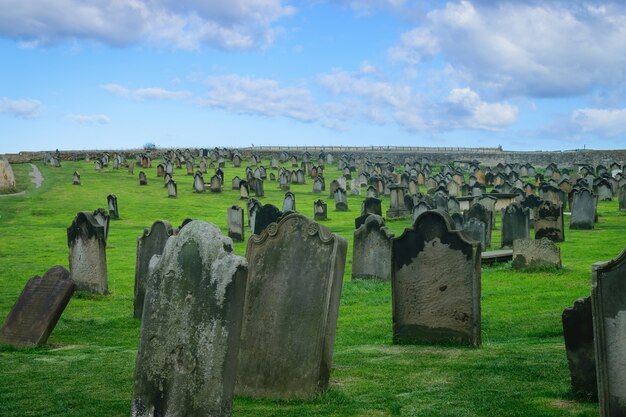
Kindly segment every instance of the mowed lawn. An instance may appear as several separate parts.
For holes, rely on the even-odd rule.
[[[335,212],[333,199],[327,193],[313,194],[311,179],[306,184],[292,186],[298,211],[312,218],[314,201],[321,198],[329,204],[327,227],[346,238],[349,245],[329,390],[308,402],[235,399],[233,415],[242,416],[598,416],[597,404],[581,401],[572,396],[562,334],[561,313],[577,299],[590,294],[591,264],[617,256],[626,243],[626,215],[618,211],[617,202],[599,202],[599,222],[593,231],[566,230],[566,241],[560,244],[564,268],[558,271],[516,272],[507,264],[482,268],[482,346],[478,348],[430,345],[392,345],[390,282],[351,281],[352,236],[363,196],[349,196],[349,212]],[[147,171],[149,186],[138,186],[139,167],[132,176],[124,169],[95,172],[92,162],[64,162],[60,169],[38,164],[46,180],[38,190],[29,183],[30,164],[13,164],[19,190],[27,189],[26,196],[0,197],[0,320],[4,320],[28,279],[56,265],[69,266],[66,230],[76,213],[106,206],[106,195],[117,194],[121,220],[111,220],[107,250],[110,295],[102,296],[76,292],[45,347],[18,350],[6,345],[0,347],[0,416],[129,416],[140,321],[133,318],[133,292],[137,237],[157,219],[168,220],[177,228],[186,217],[213,222],[226,234],[226,207],[246,204],[230,186],[233,176],[245,177],[244,167],[235,169],[227,162],[223,193],[194,194],[192,190],[192,176],[185,175],[185,168],[176,170],[174,177],[178,184],[178,199],[169,199],[161,178],[156,177],[156,159]],[[284,194],[269,178],[265,183],[266,196],[259,201],[281,207]],[[411,223],[409,219],[386,222],[397,236]],[[340,174],[335,165],[325,170],[326,186]],[[81,172],[82,186],[72,186],[73,171]],[[500,241],[499,219],[492,241],[496,250]],[[245,242],[235,244],[236,253],[245,255]],[[383,211],[389,207],[389,198],[383,198]]]

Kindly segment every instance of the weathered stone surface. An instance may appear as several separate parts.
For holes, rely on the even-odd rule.
[[[562,314],[562,318],[564,337],[567,359],[570,372],[572,389],[575,394],[579,396],[591,399],[597,399],[597,384],[595,358],[593,326],[591,297],[587,297],[576,300],[573,307],[566,308]]]
[[[115,194],[109,194],[107,197],[107,202],[109,213],[110,218],[117,220],[119,219],[119,212],[117,198]]]
[[[600,414],[604,417],[626,416],[626,250],[623,250],[618,256],[610,261],[597,263],[592,266],[592,300],[595,353],[598,384],[598,396],[600,404]]]
[[[108,280],[106,260],[106,242],[105,229],[94,217],[90,212],[79,212],[74,219],[71,225],[67,230],[68,242],[68,246],[70,251],[69,260],[71,278],[76,284],[78,290],[102,294],[108,293]]]
[[[380,215],[370,214],[362,225],[354,232],[353,247],[352,270],[352,279],[362,278],[367,279],[371,278],[384,280],[388,281],[391,280],[391,243],[394,236],[385,226],[384,220]]]
[[[174,234],[174,230],[169,222],[162,220],[158,220],[153,223],[150,229],[144,229],[142,236],[137,237],[136,261],[134,295],[134,318],[141,318],[142,316],[146,287],[146,283],[148,279],[149,265],[152,256],[157,255],[161,255],[169,237]]]
[[[555,242],[559,242],[564,241],[564,233],[563,210],[562,206],[549,201],[542,201],[537,209],[534,223],[535,239],[540,239],[545,237]]]
[[[493,213],[491,210],[481,203],[475,203],[471,205],[469,209],[464,212],[464,216],[465,220],[464,225],[464,230],[466,227],[466,225],[470,218],[475,218],[483,222],[486,226],[485,246],[481,248],[485,251],[487,247],[491,247],[491,237],[493,226]]]
[[[331,233],[329,229],[296,212],[283,217],[278,224],[272,224],[260,235],[252,236],[248,242],[246,257],[250,266],[239,357],[237,381],[237,392],[242,395],[256,397],[309,399],[328,386],[340,296],[348,242],[341,237]]]
[[[521,204],[516,202],[511,204],[502,210],[502,222],[501,247],[511,248],[515,239],[528,239],[530,235],[529,216],[528,209],[525,209]]]
[[[151,262],[135,371],[131,416],[136,417],[177,416],[230,416],[246,283],[247,267],[245,259],[232,253],[232,240],[222,235],[216,225],[196,220],[188,224],[168,240],[161,256],[155,256]]]
[[[570,229],[594,229],[594,222],[596,215],[596,210],[597,200],[590,190],[583,188],[575,188],[572,192],[571,212],[570,221]]]
[[[71,279],[68,271],[61,266],[55,266],[45,273],[44,277],[35,276],[28,281],[14,305],[0,331],[0,343],[11,344],[17,347],[33,346],[45,344],[47,340],[72,296],[75,290],[75,285]]]
[[[13,171],[9,162],[4,156],[0,156],[0,192],[14,191],[16,187],[15,179]]]
[[[626,209],[626,184],[624,184],[619,187],[618,195],[619,205],[619,210],[621,211],[625,211]]]
[[[390,208],[387,210],[386,215],[387,218],[398,218],[402,217],[407,216],[411,213],[407,208],[404,201],[404,197],[407,191],[407,187],[400,185],[393,185],[389,187],[390,193]]]
[[[471,217],[463,223],[463,231],[468,239],[480,242],[481,250],[483,251],[487,250],[487,225],[482,221],[475,217]],[[453,229],[457,230],[453,219]]]
[[[561,268],[560,248],[551,240],[546,237],[541,239],[516,239],[513,243],[513,259],[512,266],[517,269],[532,268],[539,268],[552,267]]]
[[[148,184],[147,180],[147,176],[146,176],[145,172],[141,171],[139,173],[139,184],[140,186],[144,186]]]
[[[282,209],[283,212],[292,211],[296,211],[296,202],[295,195],[291,192],[289,191],[285,194],[283,202]]]
[[[173,198],[177,198],[177,182],[170,178],[167,182],[166,185],[167,191],[168,193],[168,197]],[[164,176],[167,177],[168,175]]]
[[[243,241],[245,237],[244,218],[244,212],[242,208],[238,206],[234,205],[227,210],[228,236],[235,241]]]
[[[422,214],[411,228],[405,230],[401,236],[393,240],[392,259],[392,281],[393,337],[395,343],[454,342],[476,346],[480,345],[480,243],[466,239],[462,232],[453,230],[453,223],[447,213],[432,210]]]
[[[324,201],[320,200],[318,200],[314,202],[314,220],[319,221],[327,220],[327,205]]]
[[[348,204],[346,190],[340,187],[336,189],[334,193],[334,197],[336,209],[338,211],[347,211],[348,209]]]
[[[78,171],[75,171],[73,174],[73,185],[81,185],[81,181],[80,174]]]

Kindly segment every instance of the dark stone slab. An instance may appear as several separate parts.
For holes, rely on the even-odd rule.
[[[42,345],[46,343],[48,338],[72,296],[75,290],[75,285],[71,279],[68,271],[61,266],[55,266],[45,273],[44,277],[35,276],[28,281],[14,305],[0,331],[0,343],[9,344],[19,347]]]
[[[68,242],[68,246],[70,251],[69,260],[71,278],[76,285],[78,290],[102,294],[108,293],[108,280],[106,260],[106,240],[105,229],[94,217],[90,212],[79,212],[74,219],[71,225],[67,230]]]
[[[513,259],[513,249],[502,249],[504,250],[499,250],[483,252],[481,254],[481,261],[482,265],[495,263],[502,262],[507,262]]]
[[[228,236],[235,241],[243,241],[245,237],[244,218],[244,210],[238,206],[234,205],[227,210]]]
[[[394,236],[385,226],[384,220],[380,215],[370,214],[365,221],[354,233],[353,243],[352,274],[352,279],[379,279],[387,281],[391,281],[391,243]]]
[[[542,201],[537,209],[534,225],[535,233],[535,239],[547,238],[555,242],[559,242],[564,241],[563,209],[561,205],[548,201]]]
[[[514,239],[528,239],[530,235],[529,217],[528,210],[524,208],[521,204],[516,202],[509,205],[506,208],[502,209],[502,222],[501,247],[506,248],[512,248]]]
[[[271,204],[267,204],[260,207],[254,218],[254,224],[253,233],[259,235],[269,224],[277,222],[280,217],[282,216],[282,212],[275,206]]]
[[[591,191],[585,188],[575,188],[572,192],[571,212],[570,221],[570,229],[594,229],[594,222],[596,215],[597,198],[593,195]]]

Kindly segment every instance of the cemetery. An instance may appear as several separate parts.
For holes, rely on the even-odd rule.
[[[269,148],[27,152],[0,157],[0,416],[374,416],[626,416],[626,179],[622,175],[625,151],[545,155],[482,149]]]

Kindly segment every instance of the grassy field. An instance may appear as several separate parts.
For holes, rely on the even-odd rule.
[[[593,231],[566,230],[566,241],[560,245],[564,268],[556,272],[515,272],[508,263],[482,269],[482,347],[475,349],[465,347],[393,345],[391,331],[391,294],[389,282],[351,281],[352,235],[363,197],[348,196],[350,212],[334,212],[334,201],[323,192],[329,208],[326,226],[349,241],[330,389],[311,402],[265,401],[235,398],[234,416],[598,416],[597,404],[577,400],[571,393],[562,334],[561,312],[577,298],[590,294],[591,263],[615,257],[625,245],[626,216],[618,211],[617,202],[599,203],[599,222]],[[157,219],[167,219],[176,227],[187,217],[214,222],[226,234],[226,208],[236,203],[246,207],[238,192],[229,190],[233,175],[244,177],[244,168],[225,167],[225,190],[221,193],[193,194],[191,177],[176,169],[179,198],[169,199],[162,178],[156,177],[156,166],[146,170],[149,186],[139,187],[137,176],[123,170],[95,172],[91,162],[65,162],[60,169],[38,164],[46,180],[38,190],[29,183],[30,164],[13,165],[19,190],[27,189],[26,195],[0,198],[0,320],[4,320],[27,280],[57,264],[69,267],[66,230],[77,212],[105,207],[108,193],[117,194],[121,220],[111,221],[107,251],[110,296],[98,296],[76,292],[45,347],[17,350],[9,346],[0,346],[0,416],[129,416],[140,322],[132,318],[136,238]],[[321,196],[313,193],[310,179],[305,185],[293,185],[298,212],[313,216],[313,202]],[[283,193],[276,182],[266,181],[263,202],[282,207]],[[396,235],[411,224],[408,218],[386,223]],[[327,185],[340,174],[333,166],[325,171]],[[81,172],[82,186],[72,186],[72,172]],[[245,252],[245,243],[235,243],[235,251],[242,256]],[[498,246],[501,232],[495,229],[492,241]],[[383,198],[383,211],[389,206],[389,199]]]

